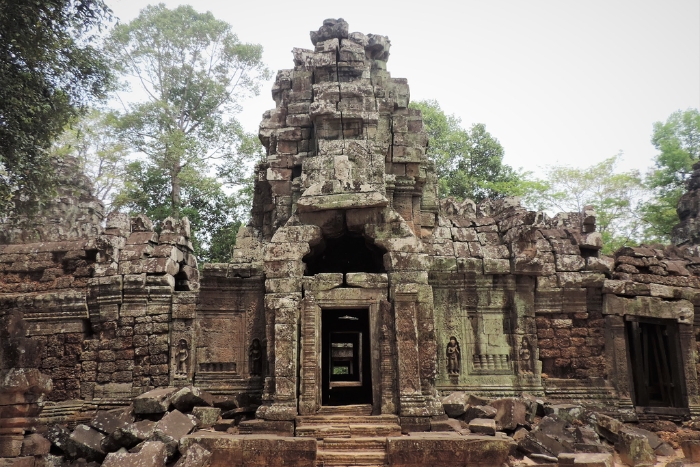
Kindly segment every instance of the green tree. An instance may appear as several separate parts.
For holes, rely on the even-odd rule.
[[[99,28],[111,18],[111,12],[102,0],[4,0],[0,9],[0,216],[26,212],[53,193],[54,181],[50,151],[51,145],[70,120],[80,115],[89,103],[104,96],[110,81],[109,69],[97,45]]]
[[[665,122],[658,122],[654,123],[651,142],[659,152],[655,159],[655,167],[648,176],[647,184],[653,193],[653,198],[643,206],[642,210],[648,226],[646,235],[649,240],[668,242],[672,228],[680,222],[676,210],[679,199],[686,190],[686,182],[692,172],[692,167],[700,158],[700,112],[696,109],[689,109],[685,111],[678,111],[671,114]]]
[[[134,150],[145,153],[153,170],[160,170],[170,181],[169,197],[172,215],[178,216],[182,203],[182,174],[186,169],[197,170],[204,175],[215,161],[235,166],[241,163],[237,151],[243,133],[234,115],[240,108],[240,100],[248,95],[257,94],[259,81],[268,77],[269,72],[261,62],[262,49],[260,45],[242,43],[232,31],[230,25],[215,18],[210,12],[199,13],[189,6],[180,6],[172,11],[161,4],[144,8],[135,20],[115,27],[107,42],[107,49],[114,62],[116,69],[121,72],[130,84],[136,84],[146,97],[146,101],[129,103],[121,121],[124,136]]]
[[[641,217],[640,210],[645,191],[643,180],[638,170],[617,173],[615,168],[623,154],[620,153],[599,163],[583,168],[560,165],[551,166],[544,169],[544,177],[530,185],[533,189],[524,195],[523,200],[525,205],[535,210],[554,212],[582,212],[585,206],[591,205],[595,208],[597,215],[597,230],[602,233],[604,244],[604,253],[608,254],[625,245],[635,245],[642,238],[644,224]]]
[[[84,172],[93,183],[93,194],[104,203],[107,212],[111,211],[111,202],[113,197],[123,186],[123,180],[126,174],[126,166],[129,153],[125,145],[118,136],[116,128],[116,118],[113,113],[105,112],[94,109],[83,118],[71,125],[57,140],[52,151],[55,156],[62,157],[68,155],[76,157],[82,167]]]
[[[244,132],[235,117],[243,98],[258,93],[259,81],[269,78],[269,72],[261,61],[262,46],[242,43],[232,31],[230,25],[217,19],[210,13],[199,13],[187,5],[171,10],[160,4],[146,7],[133,22],[115,27],[107,42],[107,49],[126,85],[136,86],[144,100],[127,103],[120,117],[121,134],[131,149],[146,156],[145,160],[131,163],[125,187],[115,200],[115,206],[146,212],[154,221],[186,215],[192,223],[197,254],[204,260],[228,260],[246,198],[240,196],[247,184],[253,160],[260,151],[260,143]]]
[[[410,107],[421,110],[425,129],[429,137],[429,145],[427,154],[435,163],[438,180],[438,188],[440,197],[451,196],[459,199],[470,198],[477,202],[490,198],[496,198],[509,195],[518,195],[522,190],[521,181],[523,175],[502,162],[504,153],[503,147],[486,129],[484,124],[473,124],[468,131],[462,128],[460,119],[452,115],[446,115],[435,100],[424,100],[410,103]]]
[[[180,214],[190,220],[193,232],[197,232],[192,239],[195,252],[201,261],[210,262],[228,262],[231,257],[231,249],[235,242],[235,237],[242,219],[234,214],[241,208],[238,196],[226,194],[221,183],[214,177],[203,176],[196,168],[187,165],[181,173],[181,188],[182,206]],[[144,213],[152,219],[162,220],[172,214],[170,203],[162,201],[167,199],[171,188],[169,175],[145,161],[136,160],[128,164],[123,187],[114,199],[114,205],[132,212]]]

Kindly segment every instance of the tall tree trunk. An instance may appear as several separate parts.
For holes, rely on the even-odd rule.
[[[180,164],[176,163],[170,170],[171,186],[171,200],[172,214],[174,218],[179,219],[179,211],[181,204],[181,188],[180,184],[179,175],[181,168]]]

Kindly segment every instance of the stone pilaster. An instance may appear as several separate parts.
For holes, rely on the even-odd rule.
[[[399,413],[403,416],[429,416],[430,414],[425,404],[425,398],[422,393],[421,386],[421,378],[420,357],[418,345],[417,306],[419,289],[416,284],[400,284],[392,287],[392,296],[394,304],[394,316],[396,327],[396,337],[398,368]]]

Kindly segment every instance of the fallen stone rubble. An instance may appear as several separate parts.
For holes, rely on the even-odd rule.
[[[239,434],[239,422],[254,418],[255,407],[240,406],[231,398],[217,397],[191,386],[155,389],[136,398],[131,405],[97,412],[89,422],[76,425],[72,430],[63,425],[52,425],[24,437],[20,457],[0,459],[0,466],[26,467],[98,466],[119,467],[206,467],[220,465],[238,465],[232,457],[245,455],[246,443],[251,445],[247,449],[261,459],[278,449],[287,459],[286,466],[296,456],[294,465],[323,465],[313,458],[316,449],[314,439]],[[509,441],[512,449],[505,465],[510,467],[545,466],[611,467],[616,466],[687,466],[700,462],[700,423],[691,421],[680,424],[667,420],[638,423],[624,423],[601,410],[573,404],[561,404],[530,396],[489,399],[455,391],[442,400],[449,419],[432,424],[432,431],[452,431],[451,435]],[[225,464],[220,452],[230,450],[231,464]],[[269,452],[261,451],[263,444],[270,448]],[[211,450],[218,452],[214,463]],[[408,436],[409,441],[420,437]]]
[[[484,435],[509,436],[517,443],[517,448],[509,459],[508,466],[585,466],[592,467],[635,466],[679,466],[700,464],[700,434],[698,422],[687,422],[680,425],[668,420],[657,420],[652,423],[625,423],[607,414],[602,410],[573,404],[560,404],[531,396],[500,398],[491,401],[460,392],[455,392],[442,399],[446,413],[470,432]]]
[[[196,430],[226,431],[237,434],[236,423],[254,415],[255,407],[238,407],[238,402],[234,398],[216,397],[190,385],[182,388],[162,388],[153,390],[139,396],[128,406],[97,412],[89,422],[77,425],[71,430],[65,425],[54,424],[25,436],[20,457],[0,459],[0,466],[26,467],[93,466],[101,465],[116,467],[130,466],[149,467],[172,465],[179,467],[208,467],[211,454],[196,443],[183,451],[181,439]]]

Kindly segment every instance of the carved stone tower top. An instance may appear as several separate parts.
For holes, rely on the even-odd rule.
[[[386,68],[391,41],[385,36],[348,32],[348,24],[342,19],[327,19],[319,30],[311,33],[314,50],[293,48],[294,69],[279,71],[272,92],[277,107],[265,113],[260,126],[259,136],[267,151],[267,158],[258,175],[258,193],[266,202],[257,202],[252,217],[263,218],[263,237],[268,238],[296,212],[303,213],[361,208],[393,207],[404,219],[416,235],[420,236],[420,225],[427,224],[432,228],[438,208],[436,198],[434,170],[425,155],[428,138],[424,131],[420,112],[409,108],[409,89],[406,79],[392,78]]]

